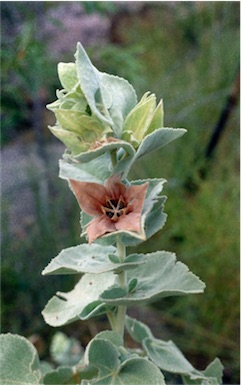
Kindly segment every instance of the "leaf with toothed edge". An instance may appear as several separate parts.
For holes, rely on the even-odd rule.
[[[122,289],[116,284],[106,290],[101,294],[100,298],[107,303],[114,305],[128,305],[138,303],[149,303],[170,296],[202,293],[205,287],[205,285],[198,277],[188,270],[187,266],[180,262],[176,262],[176,257],[174,253],[163,251],[157,251],[157,252],[146,254],[147,262],[143,265],[139,266],[131,271],[131,273],[127,272],[127,284],[135,277],[138,281],[137,286],[133,292],[129,293],[124,293]]]
[[[126,258],[124,262],[120,262],[116,252],[116,248],[112,246],[100,246],[102,245],[92,244],[84,244],[62,250],[59,255],[52,260],[42,272],[43,275],[64,274],[70,274],[89,273],[98,274],[111,271],[118,273],[122,272],[122,271],[134,268],[146,262],[144,256],[133,255]]]
[[[44,318],[46,323],[52,326],[61,326],[80,319],[85,320],[97,315],[104,314],[112,308],[112,306],[106,305],[100,298],[101,293],[106,289],[114,284],[116,280],[116,275],[110,272],[100,274],[85,274],[76,285],[72,291],[65,293],[61,292],[57,292],[55,296],[50,299],[42,312]]]
[[[166,145],[172,141],[180,137],[184,134],[185,134],[187,130],[182,128],[161,128],[157,129],[153,132],[149,134],[144,138],[139,147],[136,154],[135,159],[136,160],[145,155],[157,149]]]

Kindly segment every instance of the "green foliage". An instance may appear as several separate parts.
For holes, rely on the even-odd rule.
[[[2,384],[7,384],[14,383],[18,382],[19,385],[24,385],[28,384],[32,385],[40,383],[41,374],[38,355],[36,350],[31,343],[24,338],[18,335],[14,335],[9,333],[10,334],[3,334],[0,336],[1,346],[0,361],[1,367],[0,379]]]
[[[64,333],[60,332],[56,332],[53,337],[51,342],[50,349],[50,353],[52,358],[57,364],[62,365],[68,366],[69,365],[73,365],[77,364],[80,360],[82,358],[83,354],[82,348],[78,340],[73,338],[68,338]]]
[[[168,340],[168,342],[157,339],[155,339],[150,330],[146,325],[127,316],[126,321],[127,330],[135,341],[142,344],[144,350],[149,358],[161,369],[169,372],[181,374],[186,384],[216,385],[221,384],[223,367],[219,359],[215,359],[203,372],[197,370],[192,366],[173,342]]]
[[[238,204],[237,169],[238,150],[235,151],[238,135],[235,129],[239,121],[238,115],[235,111],[214,161],[210,166],[210,173],[206,181],[202,182],[196,174],[199,164],[194,164],[195,154],[200,154],[218,117],[232,80],[239,54],[239,34],[237,26],[238,3],[232,2],[196,4],[178,3],[171,9],[168,4],[162,4],[149,14],[147,19],[134,16],[126,28],[121,28],[127,42],[125,47],[103,47],[96,53],[90,49],[91,57],[98,56],[99,68],[108,72],[117,73],[129,79],[129,66],[133,71],[134,84],[140,96],[148,87],[160,98],[164,97],[168,121],[188,127],[188,134],[178,143],[151,154],[144,160],[137,161],[131,172],[132,179],[159,176],[161,167],[162,175],[171,181],[167,185],[169,200],[167,207],[169,220],[162,232],[162,236],[156,235],[147,244],[142,246],[142,250],[154,250],[158,248],[172,249],[206,282],[208,288],[203,297],[198,296],[182,297],[162,300],[159,306],[162,310],[161,317],[171,326],[177,330],[174,337],[182,349],[195,354],[203,354],[210,359],[215,355],[223,356],[230,370],[238,367],[237,323],[239,318],[238,278],[239,264],[238,230],[236,213]],[[45,255],[46,261],[58,253],[61,248],[78,242],[76,235],[78,232],[77,225],[73,234],[66,235],[66,231],[58,223],[57,214],[63,206],[63,200],[59,204],[54,202],[56,214],[55,222],[49,227],[60,228],[55,234],[51,234],[51,239],[42,236],[36,225],[28,241],[20,243],[15,239],[10,242],[13,265],[15,256],[20,260],[25,258],[26,252],[38,261]],[[202,186],[194,198],[183,191],[182,186],[190,172]],[[21,280],[19,286],[29,285],[25,292],[31,290],[31,263],[21,270],[21,274],[15,274],[15,282]],[[29,278],[22,280],[24,269],[29,271]],[[38,255],[30,244],[40,245]],[[141,48],[135,56],[132,50],[134,45]],[[69,220],[70,224],[77,220],[76,215],[72,212],[73,220]],[[114,72],[107,67],[121,68]],[[50,294],[41,292],[46,299]],[[41,283],[43,290],[49,285]],[[166,314],[166,309],[171,312],[171,317]],[[193,328],[186,327],[192,321]],[[32,304],[28,304],[25,309],[30,309]],[[226,291],[220,281],[225,282]],[[48,250],[50,243],[53,251]],[[227,276],[233,277],[227,282]],[[123,61],[123,56],[129,59]]]

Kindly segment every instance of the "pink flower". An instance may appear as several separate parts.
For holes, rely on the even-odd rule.
[[[87,182],[82,182],[70,179],[70,183],[80,207],[84,212],[94,217],[87,227],[87,232],[89,240],[89,243],[106,234],[118,231],[128,231],[140,234],[142,233],[141,224],[141,215],[148,186],[148,182],[140,185],[126,186],[122,183],[119,176],[115,175],[106,180],[105,185]]]

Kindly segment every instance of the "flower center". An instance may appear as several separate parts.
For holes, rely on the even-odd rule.
[[[106,199],[106,203],[105,206],[101,206],[101,208],[104,214],[108,216],[112,221],[116,222],[120,216],[126,213],[127,209],[126,205],[121,195],[118,200],[113,199],[109,198]]]

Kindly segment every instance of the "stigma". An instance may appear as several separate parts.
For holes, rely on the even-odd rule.
[[[102,211],[106,216],[112,220],[112,221],[117,222],[120,217],[121,216],[127,213],[127,207],[124,200],[122,196],[120,196],[118,200],[107,197],[105,206],[101,206]]]

